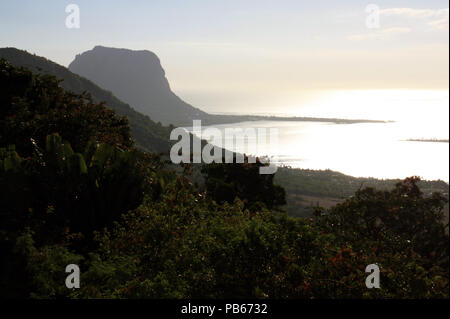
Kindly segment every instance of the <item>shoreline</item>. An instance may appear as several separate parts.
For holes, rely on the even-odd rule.
[[[416,142],[433,143],[449,143],[449,140],[447,139],[406,139],[401,141],[410,142]]]
[[[395,121],[389,120],[380,120],[358,119],[327,118],[319,117],[311,117],[289,116],[273,116],[251,115],[228,115],[211,114],[206,118],[202,119],[203,124],[208,126],[212,125],[235,124],[243,122],[254,121],[269,121],[292,122],[319,122],[323,123],[346,124],[360,124],[365,123],[382,124],[395,123]]]

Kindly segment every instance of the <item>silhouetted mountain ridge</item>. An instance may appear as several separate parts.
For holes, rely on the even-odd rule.
[[[68,66],[71,71],[89,79],[100,86],[113,92],[119,98],[140,112],[151,117],[154,121],[159,121],[165,125],[170,124],[177,126],[191,126],[193,120],[202,120],[204,125],[220,124],[262,120],[277,121],[312,121],[342,123],[381,122],[383,121],[320,118],[304,117],[284,117],[249,115],[221,115],[209,114],[185,102],[172,92],[159,58],[152,52],[145,50],[136,51],[127,49],[112,48],[97,46],[92,49],[76,56],[75,60]]]

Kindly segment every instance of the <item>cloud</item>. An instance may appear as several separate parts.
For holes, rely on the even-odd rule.
[[[348,40],[357,41],[365,40],[370,39],[379,39],[377,40],[383,39],[392,38],[391,37],[411,32],[411,29],[406,27],[394,27],[392,28],[382,29],[369,33],[352,35],[348,37]]]
[[[427,24],[429,25],[435,29],[440,30],[448,30],[449,28],[449,19],[448,18],[444,19],[441,19],[432,21]]]
[[[444,31],[449,29],[449,8],[437,9],[425,9],[403,8],[387,8],[379,11],[381,24],[385,24],[384,18],[392,18],[398,18],[394,21],[396,25],[400,22],[403,26],[399,26],[380,29],[376,29],[367,33],[351,35],[347,37],[348,40],[357,41],[372,39],[382,40],[383,39],[388,39],[403,34],[409,33],[413,30]],[[390,23],[392,27],[392,19],[391,19]],[[407,27],[403,25],[406,23]]]
[[[449,26],[449,8],[437,9],[424,9],[402,8],[389,8],[387,9],[380,10],[380,16],[395,17],[402,17],[411,18],[424,21],[430,27],[435,30],[448,30]]]
[[[432,18],[447,17],[448,19],[449,13],[449,8],[439,9],[423,9],[403,8],[390,8],[386,9],[380,10],[380,15],[393,16],[397,15],[398,16],[403,16],[421,18]]]
[[[240,46],[240,44],[228,42],[211,42],[191,41],[171,41],[173,42],[169,42],[166,44],[178,46],[199,47],[233,47]]]

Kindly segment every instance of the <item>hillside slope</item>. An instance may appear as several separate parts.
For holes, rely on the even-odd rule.
[[[141,114],[119,99],[110,92],[103,89],[89,80],[72,72],[68,69],[43,57],[36,56],[25,51],[14,48],[0,48],[0,58],[4,58],[16,66],[22,66],[27,68],[34,72],[53,75],[62,80],[61,85],[64,89],[80,94],[86,91],[91,93],[94,101],[99,102],[104,101],[107,107],[111,108],[120,115],[128,118],[136,144],[144,150],[154,152],[167,152],[170,147],[169,137],[171,129],[155,122],[147,116]]]

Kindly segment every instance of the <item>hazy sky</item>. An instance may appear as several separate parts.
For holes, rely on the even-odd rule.
[[[99,45],[151,50],[159,56],[173,89],[186,100],[198,105],[231,105],[237,101],[252,103],[281,96],[297,95],[301,92],[336,89],[433,89],[448,90],[449,28],[449,1],[434,0],[410,1],[388,0],[384,1],[328,0],[303,1],[297,0],[169,0],[74,0],[70,1],[52,0],[19,0],[9,1],[1,0],[0,5],[0,47],[13,46],[45,57],[66,66],[74,59],[75,55]],[[68,29],[65,25],[66,15],[65,8],[70,2],[80,6],[81,29]],[[366,5],[372,2],[381,8],[379,29],[366,27]]]

